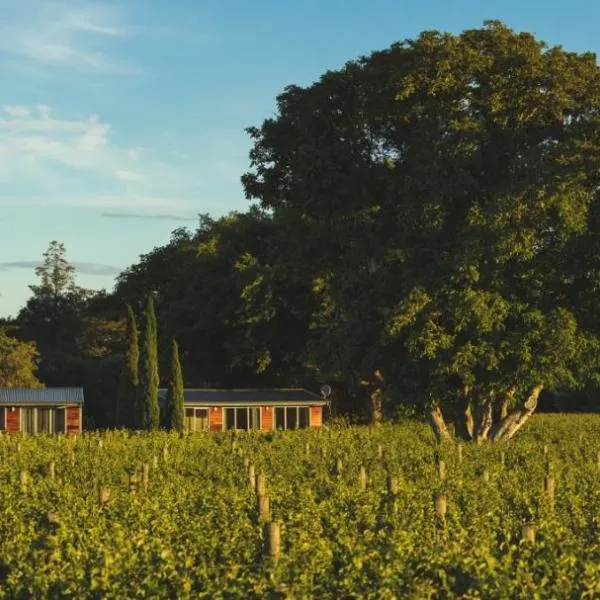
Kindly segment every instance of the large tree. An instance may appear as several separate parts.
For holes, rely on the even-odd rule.
[[[184,429],[184,388],[183,379],[179,356],[179,349],[176,340],[172,340],[171,349],[170,372],[166,403],[165,419],[165,423],[168,428],[172,430],[182,432]]]
[[[127,346],[122,363],[117,397],[115,418],[116,426],[133,427],[137,425],[138,416],[140,412],[137,405],[138,397],[139,371],[139,347],[138,332],[134,314],[131,306],[127,304],[127,315],[126,330]]]
[[[8,336],[4,330],[0,327],[0,387],[17,387],[32,388],[43,387],[37,378],[35,372],[37,368],[38,356],[37,348],[34,343],[23,342]]]
[[[444,411],[456,420],[455,432],[466,440],[509,439],[534,411],[542,388],[577,387],[595,376],[598,365],[598,321],[592,311],[599,262],[582,258],[585,242],[597,242],[597,192],[600,181],[600,70],[592,53],[578,54],[548,46],[529,33],[517,33],[495,21],[456,36],[429,31],[328,73],[308,89],[290,85],[278,98],[278,114],[249,132],[255,143],[250,155],[253,171],[243,177],[246,194],[270,211],[281,232],[280,262],[288,269],[312,278],[322,299],[316,347],[323,369],[369,388],[374,418],[380,414],[380,398],[419,402],[427,411],[438,439],[449,439]]]
[[[149,294],[144,317],[143,340],[140,361],[139,388],[139,401],[137,405],[140,416],[140,425],[142,429],[151,430],[157,429],[160,424],[160,414],[158,400],[159,375],[158,366],[157,325],[153,297]]]

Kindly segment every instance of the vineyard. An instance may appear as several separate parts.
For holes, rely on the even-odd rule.
[[[508,445],[437,447],[426,425],[412,423],[376,428],[352,427],[284,432],[194,435],[93,433],[77,436],[1,437],[0,442],[0,598],[241,598],[482,598],[600,598],[600,417],[539,415]]]

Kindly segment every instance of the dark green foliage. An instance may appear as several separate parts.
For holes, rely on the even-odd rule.
[[[147,300],[147,304],[144,316],[144,324],[142,348],[140,360],[139,398],[140,428],[147,430],[158,430],[160,417],[158,398],[158,388],[159,382],[158,361],[157,326],[153,298],[150,294]]]
[[[577,387],[597,376],[599,347],[596,293],[599,279],[598,191],[600,180],[600,72],[594,55],[569,53],[558,47],[548,47],[528,33],[516,33],[496,21],[455,36],[431,31],[330,72],[309,88],[290,86],[278,97],[278,115],[249,131],[255,142],[251,155],[254,172],[243,177],[247,196],[260,201],[286,236],[280,236],[280,261],[312,277],[323,308],[316,318],[315,360],[323,371],[352,382],[371,381],[375,368],[382,372],[388,398],[434,402],[452,399],[455,390],[466,391],[473,406],[493,399],[523,399],[536,385]]]
[[[172,340],[171,350],[170,375],[167,396],[165,422],[168,428],[180,432],[184,430],[184,388],[182,372],[179,357],[179,349],[176,340]]]
[[[138,418],[139,410],[137,406],[139,377],[139,347],[138,332],[133,311],[130,305],[127,305],[127,320],[126,325],[127,347],[123,360],[117,397],[116,416],[116,425],[123,427],[136,427]]]

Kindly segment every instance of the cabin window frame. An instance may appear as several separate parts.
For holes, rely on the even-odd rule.
[[[192,433],[201,433],[210,431],[210,407],[206,406],[197,406],[186,406],[184,409],[184,425],[187,432]],[[202,417],[197,417],[197,412],[202,410],[206,411],[205,419],[206,419],[204,428],[198,429],[197,427],[199,422]],[[192,411],[192,416],[188,415],[188,411]],[[189,426],[193,423],[193,429]],[[193,419],[190,424],[189,419]]]
[[[223,420],[223,430],[226,431],[234,430],[247,431],[262,430],[262,406],[223,406],[224,413]],[[246,411],[245,422],[247,427],[243,428],[238,427],[238,411]],[[230,410],[233,410],[233,426],[229,425],[227,417]],[[258,417],[257,425],[250,427],[251,421],[254,422],[255,417]],[[254,413],[252,420],[250,419],[251,411]]]
[[[40,433],[52,434],[63,433],[67,432],[67,407],[63,406],[26,406],[24,407],[19,407],[19,432],[30,435],[34,435]],[[40,409],[49,411],[49,415],[50,431],[41,431],[39,421],[40,413]],[[25,411],[32,411],[32,415],[33,431],[26,430],[24,417],[28,413]],[[58,411],[62,411],[62,423],[63,427],[60,431],[57,427],[57,415]],[[80,432],[81,430],[81,418],[80,420]],[[6,414],[5,416],[5,424],[6,422]]]
[[[298,405],[285,405],[281,406],[273,406],[273,429],[285,431],[299,429],[310,429],[311,425],[311,421],[310,406]],[[295,427],[288,427],[288,411],[291,409],[295,409],[295,418],[294,416]],[[277,414],[278,416],[278,409],[283,411],[283,428],[278,427],[279,424]],[[305,411],[306,419],[306,426],[301,426],[302,421],[300,417],[301,410]]]

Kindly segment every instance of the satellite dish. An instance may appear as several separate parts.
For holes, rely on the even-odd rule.
[[[322,386],[321,385],[320,391],[322,396],[325,398],[329,397],[332,392],[332,389],[330,385],[326,384]]]

